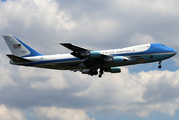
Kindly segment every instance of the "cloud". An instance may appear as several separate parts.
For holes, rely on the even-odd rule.
[[[55,46],[51,43],[62,42],[70,42],[88,47],[92,49],[103,49],[121,47],[125,46],[127,47],[135,43],[136,39],[131,42],[131,38],[136,37],[136,35],[147,35],[151,37],[155,41],[163,43],[170,46],[175,46],[179,43],[176,42],[178,38],[177,33],[178,29],[177,22],[179,18],[177,15],[179,10],[177,8],[178,2],[174,1],[145,1],[140,0],[134,1],[118,1],[114,0],[110,1],[82,1],[80,0],[73,2],[67,0],[65,1],[60,0],[56,1],[55,0],[41,1],[19,1],[13,1],[6,2],[1,5],[1,10],[2,22],[1,26],[6,26],[5,28],[3,27],[3,33],[11,33],[18,37],[19,36],[24,39],[30,41],[33,46],[44,52],[44,54],[48,54],[60,48],[59,52],[63,52],[67,50],[62,47]],[[45,47],[51,49],[51,51],[46,51]],[[150,38],[149,42],[153,42]],[[42,44],[40,41],[43,41],[43,46]],[[27,34],[31,32],[31,35]]]
[[[4,105],[0,105],[0,119],[3,120],[26,120],[25,115],[24,117],[24,112],[21,111],[13,108],[14,109],[9,109]]]
[[[1,78],[0,83],[0,90],[4,88],[5,87],[7,87],[12,86],[10,87],[14,86],[12,87],[18,86],[16,84],[10,76],[9,75],[13,72],[11,71],[6,67],[5,63],[6,59],[4,59],[4,55],[3,57],[2,53],[0,53],[0,74]]]
[[[134,36],[132,36],[130,40],[131,40],[131,44],[135,45],[136,44],[144,44],[157,43],[150,35],[147,35],[137,34]]]
[[[36,118],[42,119],[45,120],[53,119],[54,120],[71,120],[69,119],[78,120],[95,120],[94,117],[91,119],[90,119],[89,115],[86,114],[84,110],[78,109],[68,109],[64,108],[50,107],[37,107],[39,108],[34,108],[34,110],[32,114],[30,115]]]
[[[55,89],[59,89],[59,90],[61,89],[70,88],[70,87],[67,82],[64,78],[60,71],[56,71],[52,70],[51,71],[47,70],[38,70],[35,68],[25,68],[21,67],[20,69],[19,67],[19,72],[21,76],[21,78],[25,80],[29,80],[34,79],[34,75],[36,78],[40,78],[43,80],[34,80],[30,82],[30,87],[34,89],[46,90],[51,89],[49,90]]]
[[[58,10],[59,4],[55,3],[57,2],[53,0],[43,1],[44,0],[35,1],[37,0],[29,1],[27,0],[23,1],[19,0],[15,1],[11,1],[3,2],[0,6],[0,15],[2,18],[0,21],[1,30],[1,34],[12,34],[21,39],[25,42],[26,40],[31,41],[34,48],[37,48],[35,44],[42,45],[42,42],[44,46],[39,48],[45,51],[47,50],[43,47],[49,48],[49,49],[54,47],[53,43],[59,42],[60,41],[62,42],[64,34],[65,34],[74,29],[76,23],[70,19],[70,15],[63,10]],[[54,35],[59,34],[59,37]],[[26,33],[32,33],[31,35]],[[48,54],[48,50],[47,52],[44,54]],[[37,40],[41,40],[41,42],[39,41]]]
[[[90,111],[96,113],[104,113],[102,114],[109,113],[121,113],[140,116],[145,117],[149,115],[152,111],[156,111],[164,113],[166,113],[172,116],[175,114],[175,110],[179,108],[177,99],[179,95],[178,92],[174,92],[174,91],[178,91],[179,84],[178,80],[178,76],[179,70],[174,72],[166,71],[154,71],[134,73],[133,74],[129,73],[127,69],[123,68],[122,69],[122,73],[117,75],[105,76],[104,77],[102,81],[98,80],[99,81],[94,81],[88,88],[75,94],[77,96],[81,98],[85,98],[90,100],[91,101],[95,101],[91,103],[97,103],[95,104],[90,105],[95,107],[91,107]],[[175,94],[170,94],[173,93]]]
[[[56,1],[61,4],[60,8],[66,11],[70,15],[72,20],[75,21],[76,25],[75,29],[70,32],[72,37],[74,34],[73,40],[77,43],[86,45],[91,44],[95,42],[96,43],[100,42],[101,46],[100,45],[101,49],[106,48],[112,48],[109,46],[120,47],[132,45],[135,41],[131,43],[130,39],[138,34],[139,35],[148,35],[154,40],[160,43],[163,43],[169,46],[174,46],[177,50],[178,42],[178,26],[177,22],[179,19],[178,14],[179,12],[178,7],[179,3],[174,0],[170,1],[164,0],[165,1],[156,0],[158,1],[149,0],[145,1],[139,0],[135,1],[127,0],[125,1],[121,0],[101,1],[102,0],[97,1],[93,0],[87,1],[78,0],[74,2],[67,0],[65,2],[61,0]],[[105,24],[108,26],[106,30],[104,25],[101,27],[99,23],[104,21],[108,22],[111,21],[110,24]],[[111,26],[112,30],[105,33]],[[93,44],[93,46],[98,48],[97,44]],[[117,27],[112,27],[114,25]],[[148,42],[153,42],[152,40]]]
[[[11,86],[16,86],[16,85],[13,80],[13,79],[8,76],[9,74],[9,70],[6,68],[0,67],[0,74],[1,78],[0,83],[0,89],[4,88],[2,87]]]
[[[15,1],[10,1],[6,2],[1,5],[1,11],[5,11],[7,12],[3,13],[0,14],[4,16],[3,18],[7,20],[8,25],[13,25],[13,27],[21,27],[21,29],[27,29],[31,28],[36,26],[33,26],[38,24],[38,26],[46,28],[53,26],[54,30],[58,30],[60,29],[67,30],[72,29],[75,24],[71,21],[69,20],[68,15],[64,12],[66,11],[58,11],[58,4],[53,0],[49,0],[45,1],[41,0],[37,1],[30,1],[26,0],[24,1],[19,0]],[[12,23],[18,23],[19,25],[21,24],[22,26],[16,26]],[[3,21],[2,24],[3,26]],[[9,16],[10,15],[12,16]]]
[[[179,66],[179,58],[174,58],[173,61],[175,61],[177,66]]]

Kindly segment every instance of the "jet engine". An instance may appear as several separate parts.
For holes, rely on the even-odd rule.
[[[90,51],[90,58],[100,58],[101,56],[101,55],[100,51]]]
[[[120,67],[113,67],[105,69],[105,72],[118,73],[122,72],[121,71]]]
[[[101,57],[101,55],[100,51],[88,51],[90,52],[83,53],[80,55],[88,57],[89,58],[96,59]]]
[[[121,56],[117,56],[110,58],[106,59],[107,62],[116,63],[122,63],[129,60],[127,57]]]
[[[115,56],[117,57],[113,57],[113,63],[123,63],[124,61],[124,57],[122,56]]]

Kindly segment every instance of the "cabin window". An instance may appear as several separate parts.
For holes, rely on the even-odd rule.
[[[150,55],[151,60],[153,57],[153,55]]]

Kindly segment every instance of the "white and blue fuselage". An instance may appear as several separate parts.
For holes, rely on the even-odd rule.
[[[145,45],[140,45],[121,49],[103,50],[99,52],[102,54],[114,56],[125,56],[130,60],[123,63],[106,63],[106,65],[104,66],[108,67],[113,66],[111,67],[117,66],[121,66],[130,65],[142,63],[148,63],[153,62],[160,61],[164,60],[173,56],[177,53],[174,49],[167,47],[162,44],[143,44]],[[23,58],[28,59],[33,61],[35,62],[31,63],[22,64],[20,65],[26,66],[30,66],[55,69],[61,70],[60,69],[64,70],[81,69],[87,69],[87,68],[83,63],[84,60],[80,60],[79,58],[75,57],[69,53],[70,54],[62,54],[50,55],[46,55],[30,57],[25,57]],[[69,66],[63,66],[63,64],[74,64],[74,67],[73,65]],[[75,64],[76,62],[76,66]]]
[[[64,46],[68,48],[74,52],[67,54],[44,55],[41,54],[36,51],[15,37],[11,35],[6,35],[8,36],[3,36],[10,49],[12,53],[12,55],[6,55],[11,59],[10,63],[16,65],[44,68],[62,70],[68,70],[81,71],[82,73],[86,73],[91,75],[95,75],[97,74],[97,70],[100,69],[100,74],[102,75],[104,71],[113,73],[117,73],[121,71],[119,67],[119,66],[123,66],[130,65],[146,63],[155,62],[159,61],[159,64],[161,64],[161,61],[169,58],[177,54],[177,51],[172,48],[166,46],[162,44],[147,44],[128,47],[120,49],[102,50],[101,51],[97,50],[93,51],[76,46],[68,43],[62,44]],[[161,65],[159,65],[159,68],[161,68]]]

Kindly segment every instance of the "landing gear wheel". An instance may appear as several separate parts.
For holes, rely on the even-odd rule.
[[[98,70],[94,71],[94,75],[98,75],[98,71],[96,71]]]
[[[99,74],[99,78],[103,77],[102,76],[102,74]]]
[[[90,70],[89,75],[93,76],[94,75],[98,75],[98,72],[95,68],[94,70]]]
[[[163,61],[159,61],[159,64],[158,68],[161,69],[162,68],[161,63]]]
[[[104,73],[104,69],[102,68],[100,68],[99,74],[99,78],[101,78]]]
[[[163,67],[160,65],[157,67],[160,69]]]

